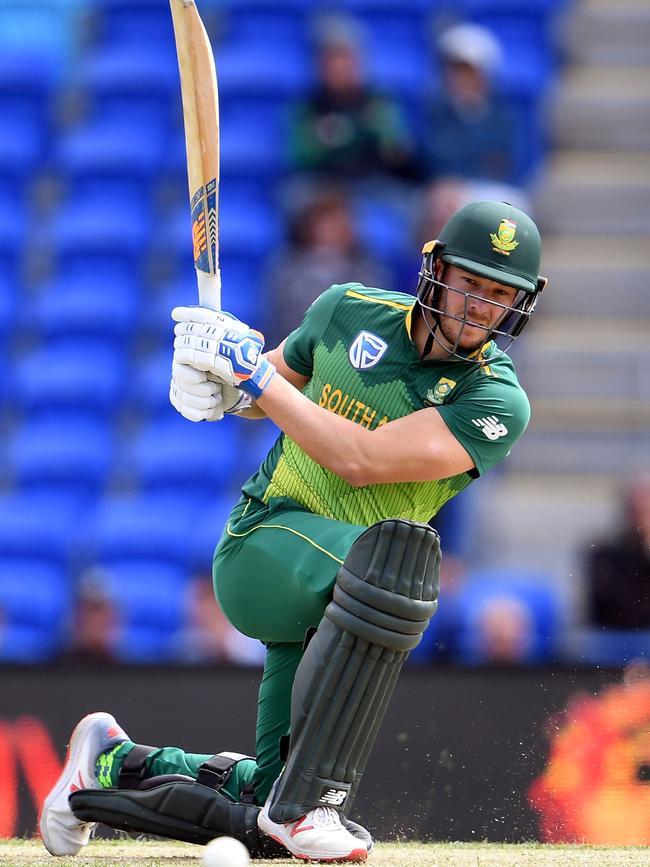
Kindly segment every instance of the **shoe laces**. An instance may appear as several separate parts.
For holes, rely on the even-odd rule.
[[[335,827],[342,828],[340,817],[337,811],[330,807],[316,807],[313,811],[310,817],[315,827],[326,828],[333,828]]]

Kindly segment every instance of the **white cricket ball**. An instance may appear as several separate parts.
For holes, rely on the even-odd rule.
[[[202,863],[203,867],[248,867],[250,860],[249,852],[245,845],[239,841],[231,837],[224,836],[212,840],[205,847],[202,857]]]

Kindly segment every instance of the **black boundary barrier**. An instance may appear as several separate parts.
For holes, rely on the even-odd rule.
[[[530,784],[543,771],[548,753],[548,728],[551,720],[578,693],[591,695],[622,678],[620,670],[414,667],[404,670],[374,748],[355,808],[355,817],[368,826],[379,839],[407,839],[511,842],[539,839],[539,820],[527,801]],[[254,751],[254,726],[259,669],[205,668],[40,668],[0,668],[0,732],[20,732],[17,722],[26,716],[39,721],[61,760],[72,727],[84,714],[98,709],[111,711],[136,741],[160,746],[175,745],[190,751],[210,753],[227,749],[250,753]],[[7,784],[17,788],[15,834],[33,834],[37,809],[24,758],[19,758],[14,744],[16,774],[0,772],[0,798],[9,803]]]

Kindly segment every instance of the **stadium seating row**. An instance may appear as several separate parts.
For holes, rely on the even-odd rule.
[[[79,574],[89,567],[104,566],[107,584],[123,615],[121,650],[128,661],[155,662],[173,659],[190,574],[206,566],[242,479],[255,468],[276,435],[271,425],[227,421],[218,426],[182,424],[168,405],[170,308],[195,301],[188,238],[184,151],[176,60],[167,4],[158,0],[0,0],[0,356],[12,374],[0,383],[0,414],[11,419],[0,450],[0,467],[6,490],[0,497],[0,660],[26,662],[53,659],[66,644]],[[222,185],[220,227],[226,305],[257,325],[267,316],[258,278],[263,261],[284,241],[286,230],[276,207],[276,187],[287,173],[286,126],[293,102],[314,84],[313,35],[317,22],[312,0],[200,0],[217,47],[222,120]],[[499,95],[513,99],[528,124],[522,177],[538,159],[538,99],[556,65],[550,22],[563,0],[529,0],[515,9],[485,0],[410,0],[332,0],[317,11],[351,11],[362,24],[369,81],[398,98],[416,132],[426,131],[421,102],[439,86],[431,23],[445,13],[486,24],[508,48],[512,60],[499,83]],[[535,624],[525,660],[548,660],[556,650],[561,613],[552,590],[532,578],[527,589],[492,575],[487,596],[478,576],[435,623],[415,658],[430,659],[442,643],[459,659],[478,662],[483,651],[473,643],[479,600],[507,592],[516,594]],[[362,240],[391,259],[401,256],[409,243],[406,226],[391,206],[360,202],[356,215]],[[38,257],[50,257],[50,271],[26,297],[20,277]],[[58,192],[44,212],[34,200],[35,180],[51,178]],[[147,275],[146,259],[154,260],[172,279],[154,289]],[[163,185],[179,190],[160,207]],[[68,116],[62,108],[67,99],[77,108]],[[230,464],[237,435],[238,466]]]

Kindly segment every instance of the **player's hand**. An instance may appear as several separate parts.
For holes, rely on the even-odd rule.
[[[191,366],[198,370],[208,372],[228,385],[240,388],[252,397],[257,398],[262,394],[275,373],[275,367],[261,356],[264,345],[264,336],[229,314],[198,307],[180,307],[172,310],[172,318],[176,321],[174,347],[174,362]]]
[[[250,398],[238,389],[210,379],[210,375],[203,371],[175,362],[172,367],[172,376],[169,395],[170,401],[176,410],[187,419],[193,421],[220,421],[225,414],[238,412],[250,405]]]

